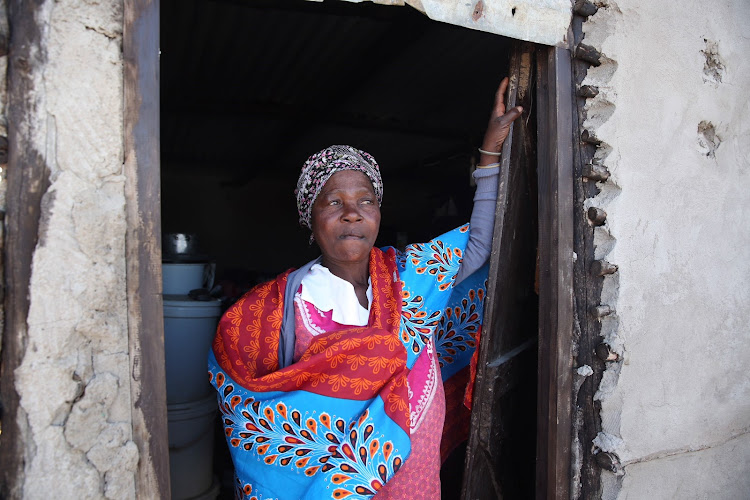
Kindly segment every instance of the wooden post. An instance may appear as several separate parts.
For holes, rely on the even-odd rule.
[[[546,47],[538,50],[537,66],[539,217],[539,354],[537,463],[536,499],[568,499],[570,495],[573,332],[574,319],[573,290],[573,117],[571,59],[568,50],[556,47]]]
[[[15,390],[13,374],[23,358],[27,335],[27,319],[30,305],[29,290],[33,254],[38,240],[42,198],[49,186],[49,172],[42,153],[29,146],[36,131],[33,120],[36,103],[32,97],[34,90],[34,74],[46,61],[46,52],[41,43],[41,34],[36,22],[40,2],[14,0],[9,3],[9,23],[12,35],[9,43],[8,76],[8,166],[6,182],[5,247],[4,259],[5,315],[2,343],[2,366],[0,387],[2,399],[2,433],[0,437],[0,498],[20,498],[22,493],[26,426],[25,414],[19,413],[19,397]]]
[[[136,483],[136,498],[170,498],[163,318],[161,291],[160,165],[159,74],[159,0],[125,0],[123,36],[124,70],[124,128],[127,226],[126,247],[129,350],[130,354],[133,439],[140,451]]]

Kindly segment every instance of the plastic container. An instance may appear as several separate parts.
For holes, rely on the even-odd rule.
[[[170,463],[171,499],[178,500],[201,498],[209,499],[216,498],[218,491],[213,474],[213,459],[214,423],[217,410],[217,400],[215,394],[200,400],[182,404],[168,405],[168,435]]]
[[[162,263],[163,295],[186,295],[192,290],[202,288],[209,288],[213,285],[208,283],[209,274],[212,268],[212,264],[204,263]]]
[[[214,500],[218,497],[221,487],[220,483],[214,477],[214,481],[209,489],[205,492],[197,496],[192,498],[191,500]]]
[[[207,367],[207,358],[221,311],[220,300],[195,301],[186,296],[164,296],[164,319],[167,396],[167,404],[187,403],[205,398],[214,391],[208,380]]]

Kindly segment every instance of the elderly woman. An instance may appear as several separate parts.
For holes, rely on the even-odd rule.
[[[383,187],[377,162],[369,154],[348,146],[332,146],[310,157],[303,166],[296,192],[300,222],[311,230],[322,256],[295,271],[289,271],[247,293],[222,316],[209,360],[209,375],[218,395],[226,437],[235,468],[238,498],[320,499],[325,498],[433,499],[440,497],[440,445],[446,406],[442,381],[471,358],[481,316],[484,276],[478,271],[489,257],[499,165],[495,163],[512,122],[523,112],[520,107],[505,111],[506,77],[500,85],[480,153],[480,163],[474,175],[477,185],[471,222],[424,244],[408,245],[404,251],[373,248],[379,229]],[[440,361],[435,332],[440,326],[444,339]]]

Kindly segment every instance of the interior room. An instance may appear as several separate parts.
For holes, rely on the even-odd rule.
[[[342,2],[163,0],[161,21],[161,148],[163,233],[184,232],[197,234],[202,251],[216,261],[219,276],[238,270],[250,272],[250,279],[260,279],[301,264],[318,255],[315,245],[308,245],[309,233],[298,225],[294,193],[300,168],[308,156],[332,144],[348,144],[371,153],[380,165],[385,185],[379,245],[401,245],[425,240],[468,220],[473,189],[470,176],[498,83],[507,71],[509,41],[498,36],[435,22],[412,8]]]
[[[378,246],[420,243],[468,221],[472,204],[473,188],[471,176],[497,86],[508,70],[511,41],[502,37],[433,21],[413,8],[337,1],[313,2],[298,0],[162,0],[160,45],[162,234],[184,233],[196,236],[200,253],[216,264],[215,282],[222,285],[222,297],[227,303],[254,285],[318,256],[317,246],[309,243],[309,231],[298,224],[294,191],[301,166],[310,155],[332,144],[348,144],[371,153],[380,165],[385,186]],[[221,481],[221,496],[231,497],[231,472],[222,435],[217,435],[215,473]],[[455,459],[447,478],[445,498],[457,498],[463,461]]]

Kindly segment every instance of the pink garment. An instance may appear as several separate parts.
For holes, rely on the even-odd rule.
[[[404,499],[423,500],[440,499],[441,492],[440,479],[441,456],[440,447],[446,408],[445,395],[434,343],[432,341],[423,351],[415,363],[407,378],[409,389],[411,417],[411,454],[397,474],[375,495],[380,500],[400,500]],[[296,337],[293,361],[298,361],[309,346],[314,336],[349,327],[332,321],[330,311],[320,311],[311,303],[301,299],[298,292],[295,296],[295,329]]]
[[[441,498],[440,468],[441,464],[440,447],[446,408],[445,397],[442,380],[438,377],[433,396],[425,407],[420,425],[415,430],[412,426],[411,441],[411,454],[397,474],[374,496],[379,500],[433,500]],[[438,366],[435,350],[424,350],[415,366],[419,364],[422,358],[426,358],[437,371]],[[414,396],[410,392],[410,406],[414,409]],[[410,390],[413,386],[411,372],[408,379]]]

